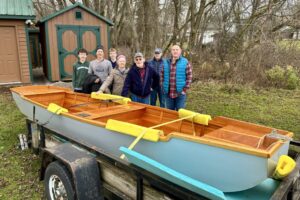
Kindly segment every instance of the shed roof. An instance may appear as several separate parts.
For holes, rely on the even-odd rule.
[[[32,0],[0,0],[0,19],[33,19],[35,18],[35,14],[33,6]]]
[[[53,18],[70,10],[74,8],[79,7],[93,15],[98,18],[102,20],[111,26],[113,26],[114,25],[112,21],[106,18],[101,15],[100,15],[91,9],[90,9],[85,6],[81,4],[83,3],[78,2],[61,10],[51,14],[45,17],[40,20],[39,19],[39,23],[43,23]]]

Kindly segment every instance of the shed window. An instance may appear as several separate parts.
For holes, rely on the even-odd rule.
[[[76,11],[75,13],[75,17],[77,20],[81,20],[82,18],[82,12],[80,11]]]

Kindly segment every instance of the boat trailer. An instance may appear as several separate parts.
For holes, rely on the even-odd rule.
[[[202,196],[151,173],[120,158],[111,155],[99,148],[88,144],[81,139],[75,138],[67,138],[61,134],[50,130],[28,119],[26,120],[27,132],[27,140],[22,134],[22,146],[26,145],[34,151],[33,152],[41,156],[41,161],[40,180],[44,180],[45,190],[47,199],[67,199],[82,199],[86,200],[93,199],[135,199],[139,200],[148,199],[182,199],[187,200],[208,199]],[[272,195],[271,200],[300,199],[300,153],[291,149],[289,153],[295,160],[297,165],[293,172],[287,177],[282,180]],[[295,141],[291,141],[289,145],[300,147],[300,142]]]

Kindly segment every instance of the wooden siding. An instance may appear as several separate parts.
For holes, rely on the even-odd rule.
[[[30,72],[28,58],[27,42],[25,28],[25,22],[22,20],[0,20],[0,26],[3,27],[13,27],[15,31],[14,31],[16,35],[15,39],[16,39],[17,48],[18,64],[19,71],[20,75],[20,82],[27,83],[31,82],[30,81]],[[10,82],[7,79],[6,82]]]
[[[75,8],[62,14],[48,21],[49,46],[52,75],[52,80],[55,81],[60,80],[59,63],[58,49],[57,38],[57,32],[56,25],[71,25],[94,26],[99,26],[100,28],[101,44],[104,46],[105,50],[105,55],[107,58],[108,52],[108,47],[107,24],[101,20],[80,8]],[[75,11],[76,11],[79,10],[82,12],[82,20],[76,20],[75,17]]]

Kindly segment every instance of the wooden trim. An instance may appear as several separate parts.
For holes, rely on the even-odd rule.
[[[38,22],[41,23],[47,22],[47,21],[52,19],[59,15],[60,15],[73,9],[78,7],[84,10],[90,14],[103,21],[107,24],[111,26],[115,25],[114,24],[113,22],[106,18],[101,15],[100,15],[91,9],[88,8],[81,4],[81,3],[78,2],[61,10],[51,14],[43,18]]]
[[[24,79],[23,75],[24,76],[23,72],[21,68],[22,68],[21,62],[20,49],[20,42],[18,28],[19,24],[11,25],[4,25],[0,24],[0,26],[5,26],[5,27],[9,26],[10,27],[14,27],[15,31],[15,36],[16,42],[17,48],[16,46],[17,50],[18,64],[18,69],[20,77],[19,77],[21,82],[25,82]]]
[[[107,42],[108,46],[107,44],[108,50],[111,48],[111,39],[110,28],[111,27],[107,26]],[[108,51],[107,50],[107,52],[108,52]]]
[[[260,149],[246,146],[241,143],[236,142],[224,141],[218,140],[218,138],[215,140],[212,138],[195,136],[187,134],[174,131],[174,130],[167,135],[160,135],[160,141],[164,142],[168,142],[172,138],[177,138],[182,139],[188,141],[194,142],[231,150],[233,151],[240,152],[257,156],[266,158],[270,158],[282,145],[282,142],[278,141],[273,143],[269,145],[269,148],[264,149]],[[89,117],[85,118],[80,117],[75,115],[75,113],[63,113],[60,115],[67,117],[77,120],[81,122],[90,124],[101,127],[105,127],[106,123],[98,120],[92,120],[95,118],[93,117],[89,119]],[[137,107],[141,107],[137,110],[144,109],[148,109],[160,112],[163,111],[164,115],[177,116],[178,114],[177,112],[148,105],[131,102],[130,101],[129,106],[131,105]],[[23,93],[21,89],[15,88],[10,89],[15,92],[20,94],[23,99],[41,107],[47,109],[47,106],[46,106],[29,98],[30,95],[39,94],[39,92],[34,92],[33,88],[37,86],[28,86],[32,88],[32,93],[27,93],[28,87]],[[58,87],[44,86],[39,86],[42,90],[44,87],[45,89],[50,88],[54,90],[40,93],[40,94],[63,93],[63,92],[67,95],[72,95],[75,93],[70,90],[65,89],[61,89]],[[108,113],[105,115],[102,114],[97,117],[107,117],[118,114],[124,112],[119,109],[117,113]],[[260,137],[253,135],[248,135],[246,136],[257,138],[259,139]],[[89,98],[87,95],[79,95],[84,97],[86,96]],[[288,135],[291,133],[285,131]],[[126,112],[130,112],[130,110],[126,110]],[[201,129],[197,130],[201,132]],[[268,126],[264,128],[269,128]],[[169,118],[172,120],[172,117]]]
[[[228,125],[233,125],[233,127],[236,123],[237,124],[241,126],[250,126],[261,129],[267,129],[271,128],[263,125],[255,124],[250,122],[240,121],[242,120],[233,119],[226,117],[220,116],[216,116],[218,117],[215,117],[213,121],[214,121],[213,123],[215,123],[216,120],[217,122],[221,120],[225,121],[224,123],[228,122]],[[277,131],[282,132],[288,132],[285,135],[290,136],[291,136],[292,138],[293,134],[292,132],[289,132],[280,129],[276,129]],[[213,122],[209,122],[211,123]]]
[[[28,19],[34,20],[35,18],[35,16],[25,15],[27,16],[23,15],[25,16],[21,15],[0,15],[0,19],[11,19],[20,20],[24,20],[24,21]]]
[[[32,67],[31,56],[33,56],[29,53],[31,53],[30,48],[29,32],[29,28],[27,27],[25,27],[26,40],[27,44],[27,54],[29,67],[30,77],[31,82],[33,82],[33,76]]]
[[[49,24],[47,20],[44,25],[45,27],[45,41],[46,45],[47,59],[47,69],[48,73],[47,71],[48,79],[49,81],[53,81],[52,76],[52,69],[51,62],[49,42],[49,26],[48,28]]]
[[[160,140],[166,142],[173,138],[177,138],[182,139],[187,141],[196,142],[202,144],[219,147],[235,151],[249,154],[254,155],[261,157],[269,158],[274,154],[276,149],[278,149],[278,144],[277,146],[272,148],[270,153],[263,150],[256,149],[243,146],[240,146],[240,144],[237,148],[237,145],[214,140],[209,138],[202,137],[198,137],[187,135],[180,133],[176,132],[172,132],[166,136],[160,136]]]
[[[249,154],[254,155],[261,157],[270,158],[276,151],[281,145],[279,144],[274,145],[268,152],[264,150],[262,150],[246,147],[239,145],[222,142],[207,138],[191,136],[189,135],[176,132],[172,132],[166,136],[160,136],[160,141],[167,142],[172,138],[177,138],[182,139],[187,141],[196,142],[201,144],[205,144],[235,151]],[[94,119],[88,119],[76,116],[76,115],[68,113],[62,113],[61,115],[77,120],[81,122],[87,123],[105,128],[106,123],[98,121],[92,120]],[[41,104],[31,100],[26,97],[23,98],[27,100],[34,104],[38,105],[46,109],[47,109],[47,107]]]

